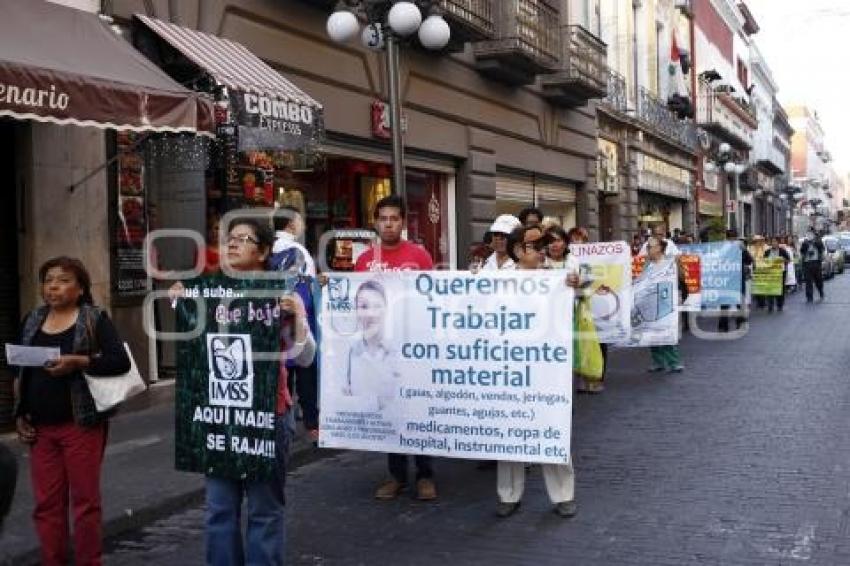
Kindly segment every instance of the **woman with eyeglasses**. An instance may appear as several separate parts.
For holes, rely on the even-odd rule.
[[[522,270],[543,269],[546,257],[545,252],[549,239],[539,227],[520,227],[511,232],[508,238],[507,252],[515,264],[513,269]],[[574,470],[571,462],[567,464],[541,464],[548,496],[554,505],[554,512],[561,517],[567,518],[573,517],[577,511],[574,499]],[[499,461],[497,465],[497,490],[499,501],[496,514],[501,518],[509,517],[519,509],[525,485],[526,462]],[[579,284],[578,270],[568,272],[566,284],[577,288]]]
[[[275,427],[275,454],[278,470],[274,478],[264,481],[245,481],[206,476],[206,563],[216,565],[243,564],[283,564],[285,559],[284,536],[284,485],[288,452],[294,430],[294,422],[291,395],[287,386],[287,371],[282,359],[277,384]],[[223,251],[222,266],[249,278],[252,273],[264,272],[274,243],[274,235],[269,225],[255,217],[232,221]],[[309,367],[315,355],[316,344],[308,324],[304,304],[297,293],[290,293],[280,299],[281,316],[280,320],[282,335],[296,345],[292,352],[294,363],[301,367]],[[169,291],[170,298],[175,301],[184,295],[184,286],[176,282]],[[247,500],[245,540],[243,545],[241,512],[243,498]],[[285,335],[287,327],[292,332],[292,337]]]

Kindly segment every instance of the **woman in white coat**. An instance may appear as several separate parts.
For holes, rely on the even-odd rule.
[[[514,230],[508,237],[508,251],[515,265],[514,269],[544,269],[547,238],[539,227],[521,227]],[[568,464],[542,464],[541,466],[548,495],[554,506],[554,512],[564,518],[573,517],[577,511],[574,499],[575,485],[575,475],[571,460]],[[499,461],[497,468],[497,492],[499,500],[497,507],[497,515],[502,518],[508,517],[519,509],[525,486],[526,462]],[[579,278],[577,269],[568,273],[567,284],[578,288]]]

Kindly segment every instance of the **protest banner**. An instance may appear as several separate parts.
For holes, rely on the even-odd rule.
[[[701,310],[701,292],[702,288],[701,279],[701,257],[697,254],[687,253],[683,253],[678,256],[680,268],[683,272],[686,287],[688,292],[687,297],[683,300],[679,310],[690,312],[697,312]]]
[[[631,314],[632,325],[630,338],[621,345],[632,347],[640,347],[677,344],[679,340],[678,291],[678,274],[676,257],[665,258],[661,263],[646,262],[640,275],[633,283],[633,304]]]
[[[177,303],[177,323],[179,332],[201,331],[197,337],[178,342],[175,414],[176,425],[175,436],[176,468],[183,471],[203,473],[209,476],[231,479],[258,480],[270,479],[276,471],[275,454],[275,412],[281,356],[281,316],[279,298],[294,287],[295,279],[235,279],[216,273],[185,282],[185,296]]]
[[[588,300],[599,341],[603,343],[618,343],[628,338],[631,326],[630,318],[631,308],[632,265],[631,250],[626,242],[619,241],[570,245],[570,254],[579,261],[582,286],[579,293]]]
[[[695,244],[690,244],[679,246],[684,253],[699,255],[701,271],[700,275],[701,283],[700,297],[702,310],[715,310],[723,306],[735,306],[742,304],[742,251],[739,242],[726,241]]]
[[[702,307],[701,304],[702,280],[701,273],[701,259],[698,254],[688,253],[682,253],[676,257],[679,259],[679,269],[684,270],[685,283],[689,293],[680,306],[678,306],[678,310],[688,312],[693,312],[700,311]],[[646,261],[646,256],[635,256],[632,260],[632,273],[633,279],[637,279],[642,272]]]
[[[763,258],[756,261],[753,273],[752,284],[752,294],[759,296],[780,296],[784,293],[783,284],[783,277],[785,270],[785,260],[780,257],[778,258]]]
[[[646,255],[637,255],[632,258],[631,270],[632,268],[632,280],[637,279],[643,270],[643,267],[646,261]]]
[[[565,285],[565,273],[557,271],[465,272],[330,273],[322,305],[320,446],[464,458],[564,464],[569,461],[572,405],[572,366],[573,290]]]

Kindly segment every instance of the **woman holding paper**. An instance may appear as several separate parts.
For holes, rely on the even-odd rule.
[[[537,227],[519,227],[509,235],[507,250],[515,264],[515,269],[544,269],[545,252],[548,241],[542,230]],[[577,511],[574,499],[574,470],[571,462],[566,464],[541,464],[548,496],[554,505],[554,512],[564,518],[573,517]],[[498,461],[497,470],[497,490],[499,501],[497,508],[497,515],[502,518],[506,518],[518,510],[524,490],[526,466],[525,462]],[[578,287],[579,283],[578,269],[568,272],[566,283],[573,287]]]
[[[41,562],[48,565],[66,564],[69,544],[68,522],[69,504],[73,509],[74,564],[100,564],[102,550],[101,526],[100,470],[106,443],[109,413],[98,412],[83,373],[107,377],[126,373],[130,368],[130,361],[115,328],[106,314],[92,305],[91,282],[88,272],[79,260],[65,257],[48,260],[38,271],[44,305],[33,310],[24,320],[21,343],[25,346],[59,350],[60,356],[42,367],[23,367],[19,375],[16,423],[20,440],[31,445],[31,473],[35,503],[33,516],[37,533],[41,543]]]

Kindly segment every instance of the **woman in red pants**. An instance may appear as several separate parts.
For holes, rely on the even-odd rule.
[[[20,375],[18,404],[16,410],[17,431],[22,441],[31,444],[31,473],[35,503],[33,517],[41,545],[42,564],[50,566],[69,563],[69,505],[73,516],[73,563],[79,566],[100,565],[102,552],[101,533],[100,471],[107,435],[108,413],[98,412],[83,373],[107,377],[126,373],[130,368],[130,362],[115,328],[106,314],[92,305],[91,280],[83,264],[77,259],[59,257],[48,261],[38,270],[44,304],[31,312],[24,321],[21,342],[25,345],[60,349],[60,357],[43,367],[23,368]]]

